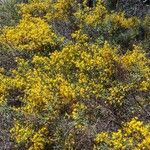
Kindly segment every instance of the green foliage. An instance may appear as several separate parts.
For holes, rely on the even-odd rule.
[[[18,21],[19,21],[20,17],[18,13],[18,8],[17,10],[16,4],[21,2],[21,0],[5,0],[1,2],[0,9],[0,27],[7,26],[15,25]]]

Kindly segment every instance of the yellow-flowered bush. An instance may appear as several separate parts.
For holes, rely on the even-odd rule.
[[[85,23],[92,26],[96,26],[95,27],[101,24],[102,24],[102,23],[104,20],[105,16],[108,12],[106,8],[103,4],[101,0],[98,0],[96,7],[92,8],[86,7],[86,5],[83,6],[86,8],[82,9],[84,10],[80,9],[75,13],[75,16]]]
[[[12,72],[12,78],[8,79],[12,82],[7,83],[9,88],[13,89],[18,88],[24,91],[24,94],[20,100],[22,102],[22,106],[18,108],[12,108],[17,114],[21,114],[29,124],[33,124],[33,127],[27,126],[28,129],[36,128],[36,124],[39,122],[41,128],[47,124],[50,126],[63,115],[69,119],[72,122],[75,129],[84,130],[88,127],[88,123],[93,119],[97,118],[90,118],[91,114],[87,110],[91,108],[87,105],[92,101],[98,102],[103,100],[110,105],[117,104],[121,105],[125,101],[128,94],[134,94],[136,88],[137,93],[143,91],[148,93],[150,89],[149,82],[150,71],[149,66],[149,61],[142,52],[139,47],[135,47],[132,52],[123,56],[117,53],[117,49],[110,46],[107,42],[101,47],[95,44],[90,44],[85,41],[79,39],[79,41],[75,44],[70,44],[63,48],[62,51],[55,51],[48,57],[38,56],[34,56],[32,62],[27,62],[23,60],[18,60],[18,69]],[[30,138],[29,143],[35,141],[35,146],[31,146],[44,148],[47,142],[39,135],[36,136],[40,139]],[[51,140],[59,142],[55,138],[60,138],[59,128],[53,129],[52,130],[48,128],[48,132],[56,132],[51,134]],[[121,78],[118,72],[122,72],[123,70],[125,78]],[[23,142],[27,144],[25,148],[31,149],[28,143],[22,138]],[[16,137],[22,136],[19,130]],[[134,61],[135,52],[138,61]],[[146,84],[146,88],[141,86],[143,83]],[[39,145],[36,144],[36,140],[39,141]],[[59,144],[64,142],[61,139]],[[24,128],[23,133],[27,132]],[[15,128],[13,132],[15,136]]]
[[[139,32],[140,20],[136,17],[127,17],[124,12],[119,12],[109,11],[102,0],[97,0],[95,6],[93,7],[86,7],[86,5],[79,7],[77,7],[77,11],[74,12],[74,15],[77,21],[78,24],[79,22],[79,27],[85,32],[83,33],[89,34],[93,42],[94,41],[95,41],[99,43],[104,43],[104,40],[106,40],[113,44],[118,44],[123,47],[127,48],[130,46],[130,42],[128,41],[134,41],[134,39],[138,36]]]
[[[18,55],[16,59],[17,67],[9,70],[0,69],[0,111],[6,108],[10,110],[13,116],[10,133],[16,149],[34,150],[57,149],[67,150],[80,149],[105,149],[124,150],[133,149],[137,150],[144,149],[150,149],[150,130],[148,121],[149,113],[148,107],[149,103],[150,83],[150,61],[141,44],[137,45],[136,39],[138,35],[140,20],[135,17],[126,17],[125,13],[121,12],[113,12],[107,9],[102,0],[97,0],[91,7],[88,0],[32,0],[27,3],[16,5],[19,9],[20,20],[15,26],[3,27],[0,33],[0,44],[1,48],[8,46],[14,50],[23,50],[19,53],[27,54],[27,57]],[[63,37],[58,28],[61,27],[69,36]],[[28,53],[36,51],[38,53]],[[139,120],[134,116],[139,116]],[[141,117],[144,121],[140,121]]]
[[[40,17],[46,20],[51,21],[55,19],[63,19],[68,20],[68,18],[72,10],[72,9],[76,3],[76,1],[72,0],[66,0],[52,1],[48,1],[44,0],[46,1],[32,1],[28,4],[19,4],[18,6],[20,9],[20,14],[23,15],[27,14],[33,17]]]
[[[66,23],[70,23],[70,31],[77,28],[81,28],[83,30],[89,26],[90,28],[84,32],[91,34],[91,27],[99,33],[98,36],[96,34],[95,40],[103,39],[106,36],[103,34],[108,34],[106,39],[112,42],[112,38],[114,38],[114,41],[117,42],[120,35],[115,35],[114,32],[119,33],[118,30],[123,29],[134,29],[130,34],[127,32],[129,38],[133,39],[138,33],[134,31],[136,27],[137,29],[140,21],[135,17],[126,18],[124,13],[109,12],[106,8],[104,4],[101,0],[98,0],[95,7],[91,8],[86,5],[87,1],[81,2],[69,0],[65,1],[64,0],[58,1],[43,1],[32,1],[27,4],[19,4],[18,6],[20,10],[21,19],[17,26],[13,27],[6,27],[2,30],[2,34],[0,36],[0,43],[10,45],[18,49],[29,50],[39,50],[49,47],[58,46],[62,42],[63,38],[59,36],[59,39],[55,31],[57,31],[57,27],[54,27],[56,21],[62,20]]]
[[[30,124],[24,125],[20,124],[17,120],[14,125],[14,128],[10,131],[13,137],[15,137],[17,144],[25,144],[26,148],[27,147],[29,146],[28,150],[43,150],[45,144],[50,142],[50,140],[48,136],[47,128],[43,126],[43,127],[37,130],[31,125],[33,124]]]
[[[126,29],[131,28],[138,25],[139,22],[137,21],[139,21],[136,17],[126,18],[124,13],[112,13],[111,15],[107,15],[106,17],[106,21],[110,21],[115,24],[116,28],[119,27],[125,28]]]
[[[57,42],[57,37],[50,26],[49,26],[47,22],[46,22],[40,18],[36,18],[25,15],[27,16],[23,16],[23,17],[19,24],[15,27],[7,27],[3,29],[3,33],[0,37],[0,41],[3,43],[7,44],[12,45],[17,49],[34,51],[35,50],[43,50],[46,48],[55,46]]]
[[[139,24],[139,20],[135,17],[131,17],[127,18],[123,12],[109,12],[104,4],[102,0],[98,0],[95,7],[92,8],[86,7],[82,10],[83,9],[79,9],[75,14],[76,17],[80,19],[80,21],[83,21],[84,23],[94,27],[99,27],[97,26],[104,24],[105,23],[111,22],[112,24],[112,28],[114,25],[113,31],[116,28],[120,28],[118,27],[124,28],[126,29],[131,28],[138,25]]]
[[[117,131],[109,133],[110,132],[105,132],[97,134],[95,140],[97,144],[95,147],[95,149],[114,149],[118,150],[120,149],[124,150],[128,149],[139,150],[143,149],[146,150],[150,148],[150,127],[149,125],[145,125],[141,120],[140,122],[137,118],[133,118],[132,120],[124,124],[122,129],[118,129]]]
[[[45,18],[44,17],[47,13],[49,9],[49,7],[50,7],[48,2],[32,2],[28,4],[19,4],[18,6],[20,9],[20,14],[22,15],[26,15],[24,14],[28,15],[27,14],[32,16],[33,17],[41,17]]]

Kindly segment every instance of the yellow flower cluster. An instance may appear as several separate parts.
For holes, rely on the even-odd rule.
[[[24,92],[21,101],[24,105],[14,109],[15,112],[21,114],[26,118],[30,118],[31,113],[36,118],[42,118],[44,115],[44,123],[52,122],[57,119],[65,107],[69,106],[70,110],[69,118],[74,121],[74,126],[78,129],[83,129],[88,120],[85,113],[88,107],[83,102],[91,100],[101,101],[102,100],[111,104],[122,104],[128,93],[135,90],[141,92],[141,88],[143,88],[144,92],[149,92],[147,85],[149,81],[149,76],[150,70],[149,66],[150,62],[145,56],[142,51],[136,50],[140,47],[135,47],[133,51],[123,56],[117,53],[117,49],[110,46],[107,41],[103,46],[96,45],[98,44],[87,43],[87,36],[85,39],[80,36],[80,32],[73,33],[76,38],[76,43],[70,43],[63,48],[62,51],[54,51],[49,57],[39,56],[34,56],[31,62],[30,61],[18,60],[18,69],[12,71],[12,77],[5,77],[5,82],[7,83],[2,83],[1,88],[4,84],[4,91],[2,90],[3,100],[7,99],[4,94],[9,87],[13,89],[18,88]],[[18,131],[14,130],[13,137],[25,137],[21,139],[16,139],[17,141],[22,140],[24,143],[27,137],[24,134],[29,131],[28,127]],[[32,140],[36,143],[33,147],[40,147],[43,149],[43,142],[42,135],[38,133]],[[112,133],[114,137],[113,147],[122,147],[122,145],[118,145],[117,141],[121,141],[122,137],[120,131]],[[121,78],[118,72],[120,72],[124,70],[124,75],[128,78]],[[141,84],[146,84],[146,86],[142,87]],[[136,57],[139,61],[134,61]],[[27,120],[32,124],[30,119]],[[36,130],[34,134],[37,134]],[[27,142],[27,147],[29,146]]]
[[[60,52],[56,51],[51,54],[50,58],[46,57],[38,56],[34,56],[32,62],[34,68],[30,69],[28,62],[22,60],[18,61],[18,71],[13,71],[13,75],[15,78],[10,80],[11,86],[16,88],[23,89],[25,92],[24,98],[23,100],[26,105],[21,110],[26,114],[31,114],[29,113],[37,114],[42,112],[46,113],[45,110],[49,111],[49,106],[51,105],[51,110],[53,115],[50,115],[51,119],[58,115],[60,109],[63,105],[72,104],[75,100],[80,99],[89,99],[94,97],[97,99],[103,99],[111,103],[122,103],[125,97],[128,92],[135,88],[140,91],[141,91],[142,86],[146,93],[149,91],[149,66],[149,62],[144,55],[141,57],[141,51],[136,58],[140,57],[141,58],[132,65],[132,67],[136,67],[137,72],[133,72],[130,70],[131,76],[127,72],[124,76],[128,75],[127,79],[118,80],[116,79],[119,71],[126,70],[130,67],[126,66],[127,59],[132,59],[132,55],[134,56],[135,51],[131,52],[131,54],[123,57],[116,53],[116,48],[111,48],[107,41],[102,48],[95,44],[89,44],[85,42],[84,44],[80,42],[76,44],[70,44],[65,47]],[[140,76],[141,80],[133,78],[135,75]],[[138,65],[143,63],[143,58],[145,63],[144,66]],[[122,66],[122,68],[118,68],[118,65]],[[146,66],[148,68],[145,70]]]
[[[87,34],[83,34],[82,31],[83,30],[78,30],[73,33],[71,35],[74,40],[78,42],[83,43],[87,42],[89,39],[88,35]]]
[[[102,0],[98,0],[95,7],[91,8],[84,6],[84,9],[79,9],[74,13],[75,17],[79,19],[82,23],[80,24],[84,23],[93,27],[100,27],[101,25],[105,26],[109,23],[111,22],[111,28],[110,30],[114,31],[119,28],[123,28],[127,29],[132,28],[138,25],[139,24],[139,20],[135,17],[128,17],[130,18],[125,17],[125,13],[115,12],[109,12],[104,4]]]
[[[139,21],[135,18],[125,18],[124,13],[115,13],[109,14],[106,8],[101,0],[99,0],[94,8],[90,8],[85,5],[83,9],[79,9],[78,4],[78,3],[72,0],[62,0],[60,1],[55,1],[57,2],[49,1],[43,1],[31,2],[28,4],[19,4],[20,12],[22,16],[22,18],[17,26],[13,27],[7,27],[3,30],[1,35],[0,36],[0,43],[4,44],[8,44],[14,46],[14,48],[26,50],[39,50],[54,46],[60,44],[61,40],[57,37],[52,28],[48,23],[52,22],[56,20],[63,19],[64,21],[68,21],[71,19],[70,16],[74,16],[80,23],[79,26],[83,27],[83,23],[87,24],[91,26],[97,27],[102,24],[104,24],[108,22],[114,22],[115,26],[111,28],[114,29],[119,27],[128,28],[134,27],[137,23]]]
[[[26,15],[24,14],[28,15],[27,14],[33,17],[43,17],[43,19],[46,15],[50,7],[48,2],[44,1],[46,2],[32,2],[28,4],[19,4],[18,6],[20,9],[20,14],[22,15]]]
[[[15,48],[23,50],[44,50],[46,46],[47,47],[49,46],[53,47],[56,44],[57,38],[56,34],[52,31],[51,27],[49,26],[47,22],[46,22],[40,18],[31,17],[27,15],[22,18],[22,19],[16,27],[7,27],[2,31],[3,33],[4,34],[0,35],[0,42],[4,44],[6,44],[13,45]]]
[[[129,52],[125,54],[122,58],[122,61],[124,66],[129,72],[134,68],[135,68],[135,72],[138,72],[140,68],[141,72],[141,77],[140,75],[141,81],[139,85],[139,89],[142,91],[148,91],[150,88],[150,69],[148,64],[150,63],[149,58],[148,60],[145,56],[145,54],[139,46],[134,46],[134,48],[132,52]]]
[[[96,139],[95,140],[97,144],[96,147],[98,148],[102,148],[102,146],[106,146],[108,149],[111,148],[115,149],[116,150],[122,149],[123,150],[129,149],[138,150],[143,149],[145,150],[150,149],[150,126],[146,125],[141,121],[140,122],[137,118],[133,118],[130,122],[125,123],[123,129],[119,129],[115,132],[107,133],[109,132],[103,132],[96,135]]]
[[[30,125],[26,125],[26,126],[21,124],[17,121],[15,121],[15,123],[12,129],[10,130],[11,134],[18,144],[20,144],[24,142],[26,143],[27,146],[29,141],[27,140],[33,135],[34,131],[32,128],[33,127],[30,123]]]
[[[42,1],[31,1],[30,3],[26,4],[19,4],[18,6],[20,9],[20,14],[23,15],[29,15],[33,17],[41,17],[41,18],[46,20],[51,21],[55,19],[61,19],[68,20],[68,17],[70,17],[70,13],[71,13],[73,7],[75,6],[76,2],[77,1],[71,0],[65,0],[53,1],[49,1],[46,0]]]
[[[124,84],[118,84],[117,86],[110,88],[109,87],[110,95],[108,96],[108,100],[110,100],[110,103],[113,103],[114,101],[120,103],[121,104],[123,100],[126,95],[127,92],[131,90],[130,89],[134,88],[132,87],[132,83],[131,85],[126,84],[128,85]]]
[[[62,19],[68,20],[67,19],[71,16],[69,16],[71,12],[71,10],[73,7],[75,3],[75,1],[73,0],[58,0],[60,1],[55,1],[57,2],[53,3],[53,7],[54,11],[53,14],[53,18]]]
[[[60,93],[62,96],[62,97],[66,98],[66,100],[74,99],[75,97],[75,93],[73,89],[73,87],[71,87],[71,84],[67,82],[67,81],[62,78],[61,81],[60,86],[59,84],[60,88]]]
[[[138,25],[139,24],[139,20],[135,17],[126,18],[124,13],[113,13],[109,15],[106,15],[106,20],[104,21],[110,21],[114,23],[116,27],[116,28],[120,27],[128,29],[129,28],[131,28]]]
[[[47,137],[48,132],[47,127],[44,126],[38,130],[39,131],[34,130],[33,126],[30,123],[29,125],[27,124],[26,126],[21,124],[17,121],[16,121],[13,128],[11,130],[11,132],[10,130],[12,136],[15,137],[17,143],[20,145],[24,143],[25,143],[27,149],[30,150],[43,150],[45,145],[46,144],[50,142],[50,140],[48,136]]]
[[[0,68],[0,107],[6,106],[11,95],[10,90],[20,90],[23,95],[16,95],[22,105],[17,107],[8,106],[15,114],[13,126],[10,133],[18,146],[22,145],[29,150],[44,150],[48,146],[59,144],[59,149],[75,149],[79,136],[75,133],[80,133],[91,138],[95,133],[101,113],[103,116],[103,105],[106,105],[106,109],[112,109],[119,105],[123,110],[124,104],[131,95],[137,93],[137,98],[140,94],[143,103],[145,102],[145,98],[150,92],[150,62],[142,48],[137,46],[123,54],[119,52],[117,42],[116,30],[126,32],[128,29],[133,28],[139,23],[138,19],[133,17],[127,19],[124,13],[109,12],[104,4],[101,0],[96,1],[95,6],[91,7],[87,7],[87,0],[80,1],[70,0],[31,0],[28,4],[19,4],[21,18],[16,26],[3,28],[0,34],[0,45],[10,45],[16,49],[27,50],[26,53],[30,51],[38,51],[39,53],[32,53],[32,55],[28,60],[20,59],[16,59],[17,65],[15,69],[7,71]],[[150,131],[149,126],[140,121],[136,117],[129,122],[122,124],[123,128],[113,132],[102,132],[96,135],[96,149],[112,149],[116,150],[125,149],[131,149],[135,150],[146,149],[150,149]],[[67,33],[70,37],[62,43],[60,34],[56,25],[66,23],[70,27]],[[55,51],[48,55],[49,50]],[[108,31],[114,31],[114,36]],[[99,43],[97,37],[101,40]],[[15,96],[12,98],[15,100]]]
[[[31,139],[32,145],[33,146],[30,146],[28,150],[43,150],[45,145],[45,144],[50,143],[50,140],[48,136],[47,137],[48,131],[46,127],[43,127],[36,132],[35,133]]]
[[[85,23],[89,25],[97,27],[95,26],[102,24],[104,17],[107,13],[107,10],[105,6],[103,5],[102,0],[98,0],[96,4],[96,8],[95,6],[93,9],[86,6],[85,4],[84,9],[84,10],[79,9],[78,11],[73,14],[79,19]]]
[[[143,53],[141,47],[137,46],[134,46],[134,47],[133,51],[129,52],[131,51],[127,52],[124,56],[123,54],[122,60],[124,65],[127,69],[131,69],[131,67],[132,67],[136,64],[141,66],[139,67],[144,67],[146,64],[148,60],[146,62],[145,58],[146,59],[144,51]]]

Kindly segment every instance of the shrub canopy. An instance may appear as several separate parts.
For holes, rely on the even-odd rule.
[[[10,108],[13,118],[10,130],[11,137],[14,141],[14,145],[18,150],[22,147],[29,150],[66,149],[117,149],[135,149],[150,149],[150,129],[148,117],[150,113],[148,109],[150,89],[150,61],[148,57],[143,43],[147,42],[148,38],[145,34],[142,41],[140,40],[141,30],[141,26],[149,32],[147,25],[148,15],[143,24],[138,17],[127,17],[125,13],[110,10],[102,0],[98,0],[90,6],[87,0],[80,1],[76,0],[61,0],[57,1],[47,0],[33,0],[26,4],[20,4],[14,5],[18,10],[19,21],[13,26],[4,26],[1,31],[0,36],[0,45],[2,50],[10,48],[14,52],[29,56],[26,59],[19,55],[16,59],[17,65],[15,69],[6,70],[2,68],[0,71],[0,107],[4,110]]]

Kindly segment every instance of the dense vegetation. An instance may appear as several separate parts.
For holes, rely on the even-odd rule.
[[[150,148],[150,51],[149,53],[150,35],[150,15],[146,9],[150,6],[142,3],[147,8],[139,14],[129,10],[133,9],[126,5],[122,6],[120,1],[106,0],[30,0],[24,4],[22,1],[10,0],[2,2],[0,9],[0,43],[0,117],[1,122],[0,141],[0,145],[2,149],[31,150],[51,150],[55,149],[62,150],[149,150]]]

